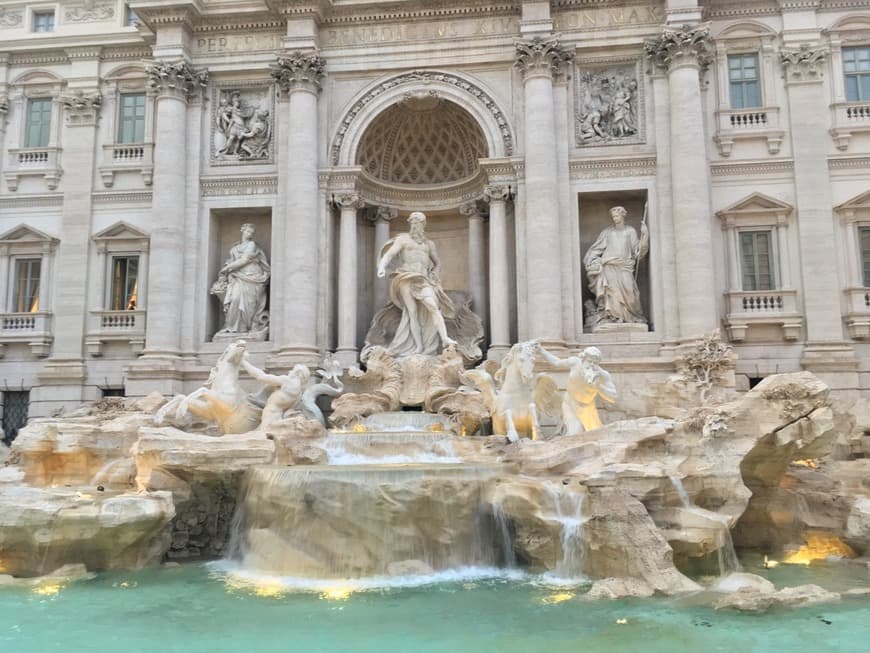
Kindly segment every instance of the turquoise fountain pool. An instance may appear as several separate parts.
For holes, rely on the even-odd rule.
[[[583,587],[559,587],[528,576],[486,578],[460,574],[442,575],[426,585],[367,589],[334,581],[306,590],[292,588],[271,578],[248,583],[218,565],[189,564],[182,567],[98,575],[94,579],[61,584],[45,579],[30,587],[0,586],[0,652],[5,653],[86,652],[163,653],[262,653],[281,652],[328,653],[500,653],[691,652],[790,653],[803,652],[867,653],[870,649],[870,598],[851,599],[837,604],[757,615],[715,611],[692,598],[594,602],[583,600]],[[837,589],[870,584],[866,569],[855,567],[811,568],[791,567],[765,571],[752,568],[782,586],[813,582]]]

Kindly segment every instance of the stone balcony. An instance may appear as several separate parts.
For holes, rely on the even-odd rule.
[[[727,305],[726,325],[731,341],[742,342],[751,327],[761,325],[777,325],[782,327],[783,339],[793,341],[799,338],[803,322],[803,318],[797,307],[797,291],[788,289],[782,290],[758,291],[733,291],[725,293]]]
[[[855,133],[870,132],[870,103],[858,103],[850,102],[831,105],[832,117],[832,126],[831,133],[838,149],[844,151],[848,149],[852,137]]]
[[[870,287],[853,287],[845,290],[848,306],[845,317],[847,328],[851,338],[859,340],[870,340]]]
[[[102,164],[98,169],[105,187],[109,188],[113,186],[115,175],[120,172],[138,172],[142,174],[144,184],[150,187],[153,177],[153,159],[154,143],[141,143],[137,144],[108,144],[103,146],[103,153]]]
[[[88,320],[88,329],[86,339],[86,349],[91,356],[98,357],[102,355],[105,342],[124,342],[128,343],[133,353],[138,354],[144,349],[146,320],[146,310],[99,310],[90,312]]]
[[[0,356],[5,355],[5,347],[10,344],[23,343],[29,345],[33,354],[40,357],[49,356],[52,340],[52,313],[41,311],[38,312],[0,313]]]
[[[61,174],[60,159],[61,148],[55,147],[42,147],[40,148],[13,148],[9,150],[8,166],[4,171],[4,175],[9,191],[17,191],[20,179],[25,176],[43,176],[49,190],[56,190]]]
[[[784,137],[784,130],[780,129],[779,108],[774,107],[733,110],[721,110],[717,112],[717,131],[714,139],[719,149],[720,154],[724,157],[730,157],[735,141],[761,139],[766,140],[768,151],[772,156],[779,153]]]

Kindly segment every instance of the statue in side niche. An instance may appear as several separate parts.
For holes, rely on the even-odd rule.
[[[649,234],[644,216],[639,239],[635,228],[625,224],[627,213],[625,207],[615,206],[609,211],[613,224],[602,231],[586,253],[583,260],[588,279],[588,285],[594,296],[597,314],[594,319],[598,324],[609,323],[647,323],[641,303],[636,277],[638,263],[649,252]]]
[[[266,308],[270,275],[270,266],[266,255],[253,239],[255,230],[253,225],[246,223],[241,226],[242,240],[230,249],[229,256],[210,292],[218,297],[221,302],[224,315],[223,327],[215,335],[215,340],[242,335],[251,340],[265,340],[268,334],[269,315]]]
[[[560,359],[541,347],[537,350],[545,360],[556,369],[569,371],[567,386],[562,402],[562,428],[565,435],[573,435],[599,428],[602,423],[596,407],[596,397],[612,403],[616,399],[617,391],[609,373],[600,367],[601,353],[596,347],[587,347],[578,355]]]

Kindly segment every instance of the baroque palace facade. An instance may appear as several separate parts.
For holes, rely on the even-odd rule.
[[[228,340],[239,335],[226,278],[245,251],[256,251],[254,290],[238,301],[262,301],[242,329],[256,364],[281,371],[298,362],[314,365],[330,350],[347,366],[357,360],[375,312],[388,301],[386,282],[375,275],[378,253],[390,236],[406,230],[410,211],[426,213],[426,232],[440,253],[442,284],[484,321],[486,355],[498,359],[514,341],[536,338],[556,349],[595,345],[629,397],[672,373],[680,346],[718,328],[736,351],[738,388],[771,373],[810,369],[844,393],[870,387],[870,0],[504,0],[500,2],[395,0],[5,0],[0,7],[0,373],[7,436],[25,419],[106,395],[187,392],[200,384]],[[594,288],[601,260],[589,254],[607,235],[614,206],[625,207],[625,223],[649,240],[629,252],[623,279],[635,278],[641,318],[606,320]]]

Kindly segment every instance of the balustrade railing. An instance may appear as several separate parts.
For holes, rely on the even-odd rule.
[[[145,331],[145,311],[133,310],[106,310],[102,311],[92,311],[89,326],[89,333],[123,337],[129,335],[143,335]]]
[[[758,128],[766,128],[768,125],[768,120],[767,113],[763,111],[752,111],[743,113],[733,113],[728,116],[731,128],[735,129]]]

